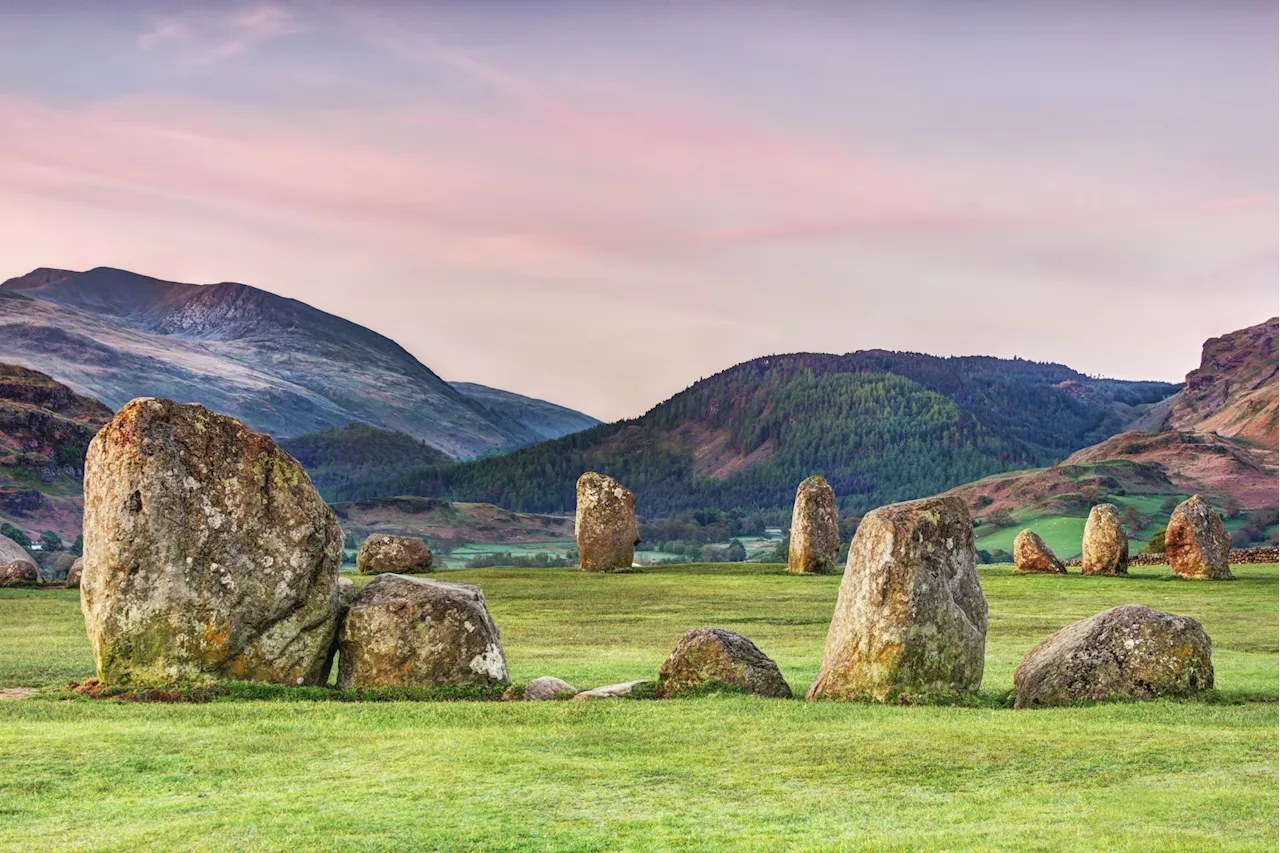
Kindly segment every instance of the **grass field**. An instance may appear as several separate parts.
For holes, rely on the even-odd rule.
[[[1015,577],[1007,565],[980,569],[991,612],[982,708],[892,707],[715,696],[684,700],[575,703],[377,703],[217,701],[201,705],[146,705],[47,698],[0,702],[0,849],[167,850],[627,849],[1002,850],[1275,850],[1277,842],[1277,566],[1234,566],[1234,584],[1171,580],[1166,567],[1135,568],[1131,578]],[[455,570],[441,575],[482,585],[501,631],[514,681],[551,673],[582,687],[652,676],[683,631],[709,623],[741,631],[774,657],[798,694],[816,674],[839,577],[787,577],[778,565],[718,564],[653,568],[637,574],[594,576],[567,570]],[[1203,702],[1100,705],[1047,711],[1013,711],[1000,707],[1018,661],[1038,640],[1070,621],[1130,601],[1197,617],[1213,638],[1218,691]],[[91,676],[92,663],[73,591],[0,590],[0,686],[53,686]]]

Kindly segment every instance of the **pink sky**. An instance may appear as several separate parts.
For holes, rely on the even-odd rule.
[[[775,5],[521,4],[162,4],[14,6],[0,18],[0,279],[41,265],[77,269],[107,265],[186,282],[240,281],[307,301],[393,337],[439,374],[546,398],[607,419],[636,415],[701,377],[758,354],[873,348],[1028,357],[1122,378],[1178,379],[1196,364],[1202,340],[1277,314],[1276,8],[1264,3],[951,3]]]

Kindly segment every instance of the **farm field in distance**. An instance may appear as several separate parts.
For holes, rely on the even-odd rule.
[[[383,850],[445,846],[486,850],[565,849],[1066,850],[1274,850],[1277,843],[1277,565],[1240,565],[1233,583],[1175,581],[1166,567],[1133,567],[1130,578],[1013,575],[1009,565],[978,568],[991,609],[983,687],[977,707],[895,707],[721,695],[675,700],[615,700],[569,703],[241,701],[164,705],[59,698],[66,683],[91,678],[93,665],[74,590],[0,590],[0,687],[40,687],[36,698],[0,703],[0,849],[306,849]],[[444,570],[436,576],[481,585],[500,628],[513,682],[554,674],[582,688],[654,676],[683,632],[711,624],[745,633],[777,662],[799,696],[817,672],[841,575],[793,578],[775,564],[654,566],[636,574],[590,575],[571,569]],[[1213,638],[1217,691],[1200,701],[1108,704],[1039,711],[1005,709],[1015,665],[1039,640],[1071,621],[1129,602],[1194,616]]]

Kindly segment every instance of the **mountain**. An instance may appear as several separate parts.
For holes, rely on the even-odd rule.
[[[598,425],[602,422],[595,418],[577,411],[541,400],[473,383],[451,382],[452,386],[465,396],[479,402],[487,408],[506,415],[536,434],[539,440],[553,439]]]
[[[452,463],[447,455],[421,441],[404,434],[361,425],[348,426],[281,439],[279,445],[303,465],[315,486],[326,500],[332,500],[339,490],[354,483],[392,479],[407,469]]]
[[[199,285],[161,280],[104,266],[86,272],[40,269],[0,284],[0,357],[42,370],[75,389],[117,408],[135,396],[161,396],[200,403],[280,438],[355,423],[403,433],[423,441],[452,458],[465,459],[502,452],[540,440],[546,425],[537,418],[538,429],[524,425],[511,410],[495,410],[453,388],[393,341],[360,326],[297,301],[238,283]]]
[[[111,410],[96,400],[81,396],[44,374],[19,366],[0,363],[0,520],[21,527],[34,539],[42,530],[52,530],[71,539],[79,532],[80,495],[85,453],[92,437],[112,416]]]
[[[370,483],[342,492],[344,498],[412,494],[491,503],[525,512],[564,512],[573,509],[575,481],[584,470],[599,470],[619,478],[636,492],[640,513],[661,516],[684,509],[776,508],[790,506],[796,483],[810,474],[823,472],[849,510],[932,493],[988,474],[1046,464],[1120,431],[1153,404],[1179,390],[1174,384],[1096,380],[1059,365],[982,357],[948,358],[876,350],[839,355],[805,353],[754,359],[699,382],[638,418],[599,426],[497,458],[415,471],[390,482]]]

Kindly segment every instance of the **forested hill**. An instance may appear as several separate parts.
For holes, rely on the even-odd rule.
[[[1151,405],[1178,390],[1168,383],[1095,380],[1060,365],[981,357],[945,358],[916,354],[869,351],[844,355],[802,354],[766,357],[743,363],[699,382],[636,419],[604,425],[495,458],[414,471],[395,479],[349,487],[343,498],[412,494],[489,502],[516,511],[567,512],[574,507],[576,480],[583,471],[596,470],[615,476],[635,491],[640,513],[654,517],[687,508],[770,508],[790,505],[797,481],[820,472],[831,481],[846,509],[857,509],[934,493],[988,474],[1050,463],[1121,430]]]

